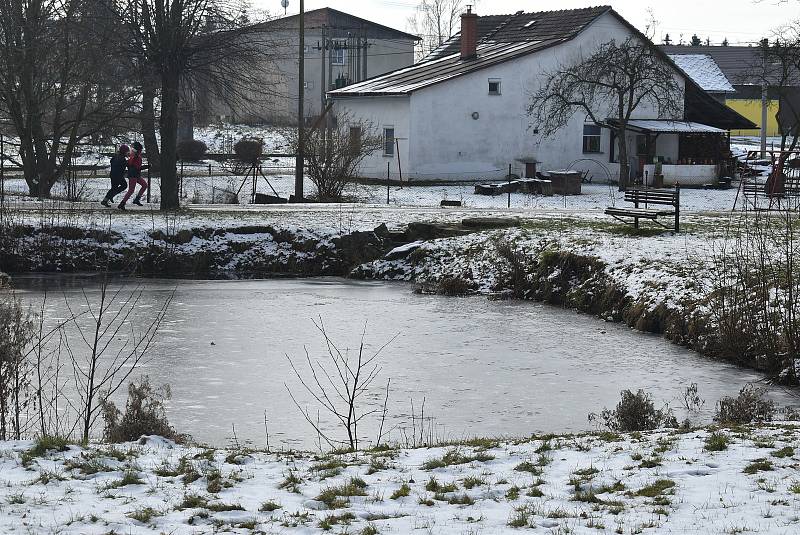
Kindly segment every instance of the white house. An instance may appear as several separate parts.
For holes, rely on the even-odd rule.
[[[328,93],[338,116],[371,122],[385,137],[384,150],[365,159],[360,169],[361,177],[412,180],[470,180],[505,177],[510,164],[517,175],[532,176],[533,172],[569,168],[592,169],[593,175],[617,179],[619,171],[612,131],[589,122],[583,114],[576,114],[568,125],[551,138],[542,137],[526,112],[532,94],[551,70],[589,55],[602,43],[634,37],[655,46],[609,6],[580,9],[483,17],[468,12],[462,16],[462,31],[423,62]],[[728,130],[752,124],[711,97],[667,56],[659,51],[665,61],[674,67],[676,80],[684,92],[684,114],[679,117],[659,117],[647,105],[637,108],[627,139],[633,172],[653,171],[649,166],[657,158],[664,162],[668,180],[708,182],[708,174],[718,174]],[[707,144],[697,140],[711,136],[717,140],[710,155]],[[691,154],[702,144],[704,159]]]

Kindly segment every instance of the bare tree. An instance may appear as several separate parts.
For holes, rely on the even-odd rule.
[[[319,407],[337,420],[347,436],[346,441],[337,440],[323,431],[318,418],[315,419],[310,409],[301,405],[287,385],[285,385],[292,400],[306,420],[330,447],[336,448],[344,444],[351,450],[357,450],[359,441],[358,426],[363,419],[369,416],[387,410],[378,407],[368,410],[362,409],[362,398],[369,393],[373,382],[378,376],[381,370],[377,359],[394,338],[390,340],[370,356],[365,354],[364,340],[367,328],[362,333],[359,347],[354,357],[348,350],[341,350],[330,338],[321,319],[313,323],[322,335],[325,342],[327,355],[323,361],[312,359],[307,350],[305,358],[308,366],[308,379],[304,377],[289,357],[290,364],[294,373],[307,393],[311,396]],[[387,399],[388,395],[389,382],[387,383]]]
[[[133,0],[123,12],[123,18],[130,33],[130,53],[139,60],[144,72],[151,73],[159,91],[161,104],[159,121],[160,139],[161,209],[175,209],[179,207],[177,168],[177,141],[180,103],[200,85],[212,94],[228,100],[244,100],[256,98],[252,91],[264,80],[258,70],[266,68],[265,59],[270,57],[271,44],[265,31],[257,25],[242,26],[241,2],[225,0]],[[149,107],[152,86],[146,82],[145,87],[150,91],[145,106]],[[151,120],[148,108],[146,119]]]
[[[83,441],[87,441],[97,419],[102,413],[102,407],[125,383],[130,376],[147,357],[175,292],[166,297],[154,315],[141,324],[136,322],[137,308],[141,305],[142,291],[138,289],[130,291],[121,286],[115,290],[111,289],[108,279],[104,277],[101,283],[97,302],[93,304],[85,290],[83,294],[86,310],[85,314],[75,314],[72,303],[66,301],[77,335],[77,341],[65,337],[65,347],[72,366],[76,397],[70,404],[80,417],[75,426],[80,428]]]
[[[108,47],[115,40],[114,25],[98,23],[98,6],[103,0],[0,0],[0,107],[19,139],[20,164],[31,194],[43,197],[49,196],[52,187],[64,174],[81,140],[104,129],[130,110],[134,102],[134,93],[117,70],[118,62],[108,60]]]
[[[418,55],[420,60],[444,43],[460,29],[460,16],[465,10],[467,3],[474,6],[478,4],[478,0],[469,1],[463,0],[421,0],[416,9],[414,15],[409,18],[409,25],[414,33],[422,37],[421,48]]]
[[[357,169],[364,159],[382,148],[384,140],[373,125],[366,121],[349,120],[346,116],[339,116],[337,126],[328,128],[306,129],[304,140],[304,153],[306,157],[306,172],[317,189],[317,199],[323,201],[341,202],[345,188],[357,174]],[[290,147],[295,150],[298,143],[296,131],[291,131],[286,134]]]
[[[626,187],[630,174],[626,134],[629,122],[637,110],[644,105],[651,106],[658,118],[681,118],[683,109],[683,93],[677,81],[677,71],[665,62],[652,45],[631,36],[620,44],[613,40],[601,45],[588,57],[560,67],[546,76],[545,80],[531,98],[528,113],[536,122],[536,126],[544,136],[551,136],[569,123],[576,113],[586,114],[595,124],[610,128],[616,134],[620,167],[620,188]]]

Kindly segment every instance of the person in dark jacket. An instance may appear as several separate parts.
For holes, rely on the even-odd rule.
[[[115,196],[125,190],[128,186],[125,177],[127,165],[127,158],[130,150],[128,146],[123,144],[119,148],[118,152],[111,159],[111,168],[110,173],[111,183],[111,187],[101,204],[107,207],[113,202]]]
[[[126,210],[125,204],[133,194],[137,184],[140,184],[140,190],[132,203],[142,207],[141,200],[142,196],[148,188],[148,183],[141,175],[141,171],[147,168],[143,165],[141,153],[142,155],[143,146],[138,142],[132,143],[133,151],[130,156],[127,163],[128,173],[128,190],[118,207],[121,210]]]

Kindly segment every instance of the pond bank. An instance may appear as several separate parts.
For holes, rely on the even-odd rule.
[[[0,269],[12,272],[65,272],[96,271],[99,266],[108,266],[107,270],[153,277],[234,278],[335,276],[379,280],[400,280],[418,284],[422,290],[449,295],[475,294],[535,300],[579,310],[612,321],[624,322],[632,328],[662,335],[674,342],[709,356],[779,376],[782,371],[752,348],[741,351],[727,347],[714,325],[713,308],[709,302],[715,268],[709,251],[719,244],[718,229],[725,219],[695,217],[685,233],[643,231],[635,234],[622,225],[609,223],[593,213],[568,217],[541,214],[524,218],[475,217],[473,213],[469,219],[441,220],[434,224],[407,220],[391,230],[385,223],[369,229],[332,229],[312,224],[301,227],[274,224],[181,226],[167,222],[149,229],[142,225],[124,232],[75,227],[18,225],[7,228],[0,237]]]
[[[447,534],[512,532],[541,527],[553,533],[739,533],[747,530],[772,535],[797,530],[800,483],[796,477],[798,426],[786,423],[725,429],[672,430],[626,434],[606,433],[540,436],[519,440],[478,439],[448,446],[417,449],[384,448],[342,455],[321,455],[293,452],[271,453],[240,449],[210,449],[182,446],[154,437],[133,444],[70,446],[65,451],[31,454],[32,442],[0,442],[0,466],[8,484],[0,488],[0,498],[7,504],[0,512],[0,530],[95,534],[122,532],[134,535],[179,532],[206,533],[276,533],[299,529],[305,533],[342,532],[361,534],[426,532]]]

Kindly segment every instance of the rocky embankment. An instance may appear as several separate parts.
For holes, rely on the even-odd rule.
[[[254,225],[226,228],[203,227],[183,229],[172,232],[162,229],[136,233],[119,233],[114,231],[61,226],[7,226],[0,235],[0,270],[12,273],[66,273],[104,271],[151,276],[224,278],[284,276],[347,276],[359,266],[385,257],[390,251],[405,244],[447,236],[463,235],[491,227],[494,223],[490,220],[466,220],[467,225],[440,225],[413,223],[401,230],[390,230],[384,223],[370,231],[356,231],[338,234],[310,229],[289,229]]]

